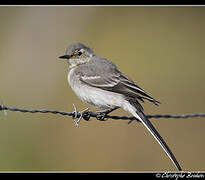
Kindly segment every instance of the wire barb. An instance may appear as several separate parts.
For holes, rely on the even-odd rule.
[[[2,101],[0,101],[0,111],[3,111],[5,117],[6,115],[7,117],[7,112],[5,107],[4,109],[4,103],[3,105]]]
[[[73,116],[72,115],[73,119],[76,119],[78,115],[77,109],[75,105],[73,104],[74,109]]]
[[[74,120],[75,122],[75,126],[78,127],[79,125],[79,123],[83,116],[83,114],[87,112],[88,110],[88,108],[87,108],[82,111],[79,111],[78,113],[76,106],[73,104],[74,109],[73,116],[72,116]],[[78,118],[78,120],[76,120],[74,119]]]

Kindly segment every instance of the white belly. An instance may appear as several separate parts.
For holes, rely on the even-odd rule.
[[[79,80],[75,79],[72,76],[72,79],[70,78],[72,74],[74,69],[71,69],[71,70],[68,75],[68,81],[71,87],[78,97],[83,101],[94,106],[101,107],[99,108],[117,107],[122,107],[122,106],[124,102],[125,101],[123,96],[120,94],[115,93],[108,91],[102,90],[98,88],[91,87],[85,84],[80,82]],[[78,81],[78,84],[75,82]],[[79,85],[79,82],[80,83],[82,84]]]

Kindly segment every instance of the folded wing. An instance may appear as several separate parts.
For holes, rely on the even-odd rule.
[[[159,102],[150,96],[141,88],[133,81],[120,72],[116,67],[116,66],[109,61],[103,58],[100,59],[102,60],[97,60],[97,63],[99,63],[99,66],[92,67],[92,62],[89,66],[89,69],[94,70],[93,74],[92,72],[87,73],[81,74],[80,80],[89,85],[97,88],[101,88],[101,89],[118,93],[125,95],[127,97],[135,98],[141,100],[142,102],[145,98],[146,99],[152,102],[156,105],[161,102]],[[96,70],[96,68],[100,68]]]

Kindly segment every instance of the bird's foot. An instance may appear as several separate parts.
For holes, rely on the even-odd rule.
[[[100,112],[101,113],[97,113],[96,118],[96,119],[101,121],[105,121],[105,117],[107,114],[108,113],[104,113]]]
[[[79,125],[79,123],[83,116],[84,119],[86,119],[86,115],[84,118],[84,113],[85,115],[88,111],[88,108],[87,108],[83,110],[78,112],[76,107],[73,103],[74,110],[73,114],[73,118],[75,122],[75,126],[78,127]],[[75,120],[76,119],[78,120]]]
[[[106,115],[117,109],[117,107],[113,108],[111,108],[103,110],[100,110],[95,112],[96,114],[96,116],[97,120],[104,121],[105,121],[105,119]]]

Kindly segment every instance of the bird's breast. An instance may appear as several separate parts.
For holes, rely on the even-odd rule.
[[[91,105],[102,108],[117,107],[121,107],[125,100],[123,96],[120,94],[104,90],[90,86],[82,82],[76,74],[75,75],[74,69],[71,69],[68,74],[68,81],[72,89],[81,100]]]

